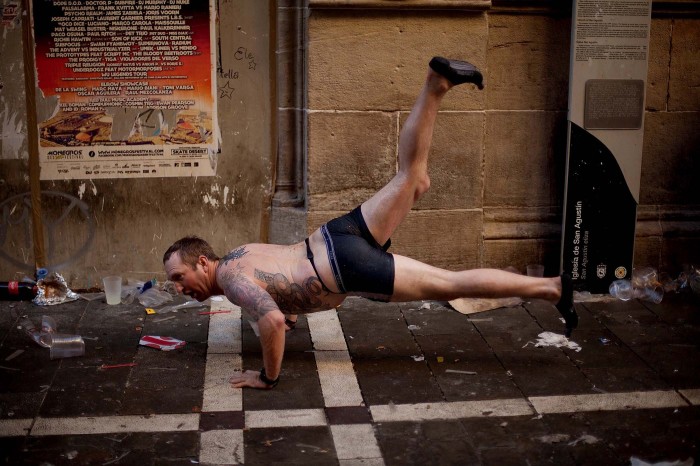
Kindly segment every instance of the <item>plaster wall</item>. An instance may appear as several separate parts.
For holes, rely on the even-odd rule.
[[[59,270],[75,290],[102,286],[101,277],[114,274],[137,279],[163,278],[162,255],[170,244],[184,235],[195,234],[208,240],[220,255],[240,244],[264,240],[267,233],[269,200],[271,196],[275,125],[271,110],[274,97],[274,67],[271,63],[271,4],[260,0],[223,0],[218,2],[217,41],[218,106],[221,143],[216,176],[195,178],[113,179],[41,181],[41,190],[53,192],[42,196],[48,266]],[[4,27],[0,39],[0,78],[4,86],[0,91],[0,119],[3,123],[0,155],[0,281],[34,275],[34,265],[29,210],[23,194],[29,192],[21,29]],[[38,94],[38,107],[51,107]]]

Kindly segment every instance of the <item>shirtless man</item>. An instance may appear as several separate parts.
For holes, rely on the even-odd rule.
[[[325,224],[304,241],[293,245],[246,244],[219,258],[208,243],[196,237],[186,237],[173,244],[164,255],[163,261],[168,278],[185,294],[202,301],[213,295],[223,295],[247,312],[258,324],[262,348],[264,368],[260,371],[239,371],[229,379],[234,387],[273,388],[279,380],[285,342],[285,330],[294,325],[295,315],[335,308],[350,294],[388,302],[427,300],[446,301],[462,297],[508,297],[539,298],[551,301],[565,318],[568,336],[578,321],[572,299],[573,290],[569,276],[541,278],[530,277],[495,269],[452,271],[440,269],[403,256],[387,252],[391,236],[415,203],[428,189],[430,183],[427,170],[428,156],[435,121],[441,100],[450,88],[457,84],[472,83],[482,89],[482,75],[474,66],[464,62],[437,57],[431,60],[424,86],[400,134],[398,171],[391,181],[372,197],[350,213]]]

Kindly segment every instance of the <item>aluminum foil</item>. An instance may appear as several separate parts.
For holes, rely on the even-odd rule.
[[[37,283],[38,292],[33,302],[38,305],[54,305],[74,301],[78,299],[79,295],[69,289],[64,278],[58,272],[52,272],[44,278],[39,280]]]

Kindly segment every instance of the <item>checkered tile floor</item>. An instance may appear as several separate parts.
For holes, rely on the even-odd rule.
[[[210,309],[191,309],[168,314],[146,315],[139,304],[108,306],[102,302],[79,301],[42,309],[29,303],[0,302],[0,464],[373,464],[628,464],[633,456],[648,461],[675,460],[697,457],[700,432],[700,376],[699,369],[700,304],[695,296],[671,296],[659,305],[639,302],[600,302],[577,304],[582,323],[573,336],[582,351],[533,345],[541,331],[561,332],[563,326],[554,307],[542,301],[466,316],[435,302],[380,304],[353,297],[337,310],[301,316],[296,331],[288,332],[281,384],[273,391],[235,390],[226,382],[234,370],[261,368],[260,342],[238,308],[225,301],[213,301]],[[16,326],[22,314],[38,322],[43,314],[54,317],[60,332],[81,334],[86,342],[86,356],[51,361],[47,349],[35,345]],[[182,349],[166,352],[137,345],[142,335],[171,336],[188,342]],[[126,365],[102,370],[103,365]]]

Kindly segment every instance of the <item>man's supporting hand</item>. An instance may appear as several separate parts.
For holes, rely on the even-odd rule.
[[[245,371],[237,372],[232,376],[230,377],[229,381],[234,388],[242,388],[246,387],[262,389],[267,389],[271,387],[264,383],[260,378],[260,371],[246,370]]]

